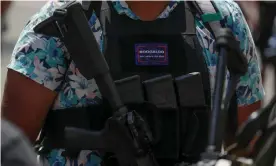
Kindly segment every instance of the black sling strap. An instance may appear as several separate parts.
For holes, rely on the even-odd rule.
[[[83,1],[82,4],[83,7],[87,18],[89,19],[92,15],[92,14],[94,10],[96,15],[99,19],[101,10],[102,2],[103,1]]]
[[[92,15],[94,11],[97,17],[101,23],[102,27],[105,27],[105,20],[107,17],[110,21],[109,17],[110,18],[109,6],[107,5],[112,5],[108,3],[110,2],[104,1],[83,1],[82,4],[85,13],[88,20]]]

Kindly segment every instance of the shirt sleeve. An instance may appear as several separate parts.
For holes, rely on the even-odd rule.
[[[40,34],[36,34],[33,30],[34,27],[52,15],[54,10],[58,7],[62,5],[62,2],[52,1],[48,1],[45,5],[38,13],[34,15],[26,25],[21,33],[13,51],[10,63],[7,67],[24,75],[47,88],[54,91],[58,91],[64,78],[64,75],[68,67],[69,62],[69,57],[64,45],[57,38],[46,36]]]
[[[248,70],[246,74],[240,78],[240,80],[237,86],[237,90],[238,104],[239,106],[243,106],[252,104],[263,99],[264,95],[264,89],[262,83],[259,60],[258,60],[256,48],[249,28],[241,10],[237,3],[231,0],[227,0],[225,1],[220,1],[216,2],[217,6],[220,10],[222,15],[224,18],[224,22],[228,28],[232,30],[236,38],[240,43],[240,48],[243,53],[246,57],[248,61]]]

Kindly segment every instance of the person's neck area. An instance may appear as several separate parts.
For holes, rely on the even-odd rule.
[[[143,21],[152,21],[156,19],[164,10],[166,8],[170,1],[126,1],[126,2],[131,10]]]

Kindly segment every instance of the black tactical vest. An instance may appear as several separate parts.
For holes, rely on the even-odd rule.
[[[203,52],[196,35],[195,18],[196,12],[189,6],[187,2],[180,2],[172,12],[168,18],[158,19],[154,21],[144,21],[134,20],[125,15],[119,15],[110,2],[109,7],[101,12],[101,20],[104,36],[104,55],[110,69],[111,74],[114,80],[118,80],[135,75],[139,75],[142,82],[146,82],[150,79],[169,75],[173,78],[195,72],[200,72],[203,88],[203,93],[200,94],[205,97],[205,104],[195,108],[191,107],[182,107],[178,109],[161,110],[154,111],[153,114],[146,111],[142,112],[138,111],[145,119],[158,138],[153,148],[156,158],[160,160],[165,160],[176,161],[182,157],[199,157],[200,153],[204,151],[207,144],[209,113],[211,103],[210,94],[209,72],[203,54]],[[63,148],[63,132],[64,126],[73,126],[88,129],[101,129],[104,125],[104,121],[109,115],[105,114],[107,107],[104,105],[77,109],[71,109],[51,111],[47,118],[44,129],[44,144],[48,149],[57,148]],[[189,91],[185,96],[197,95],[197,92]]]
[[[209,72],[204,58],[202,49],[197,38],[195,24],[194,15],[187,3],[181,2],[171,13],[169,17],[152,21],[146,21],[134,20],[125,15],[119,15],[110,3],[109,8],[102,11],[105,18],[101,20],[103,25],[105,48],[105,58],[110,68],[113,79],[117,80],[120,79],[137,74],[144,80],[158,76],[167,74],[171,74],[175,77],[193,72],[200,72],[202,77],[205,93],[205,97],[209,103],[210,101],[210,95]],[[161,51],[165,53],[160,56],[168,58],[163,62],[164,58],[147,60],[150,61],[157,61],[157,65],[152,62],[139,63],[138,60],[142,56],[154,56],[154,53],[144,53],[144,55],[139,55],[138,49],[140,51]]]

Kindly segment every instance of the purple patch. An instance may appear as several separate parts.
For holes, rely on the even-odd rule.
[[[136,65],[139,66],[164,66],[168,65],[168,48],[167,44],[161,43],[144,43],[140,44],[135,44],[135,57]]]

